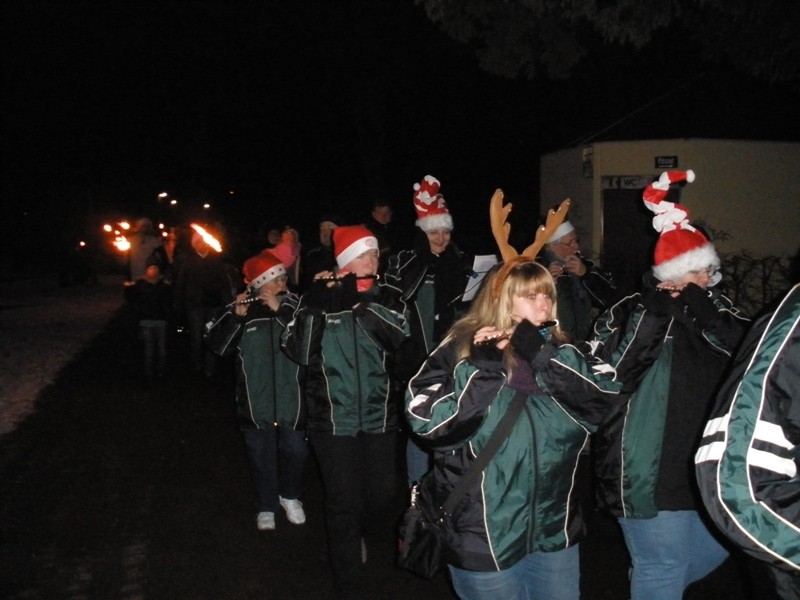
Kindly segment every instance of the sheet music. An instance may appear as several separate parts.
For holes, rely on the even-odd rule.
[[[474,274],[468,280],[462,300],[468,302],[472,300],[480,287],[482,281],[486,274],[498,261],[496,255],[476,255],[473,264],[473,270]]]

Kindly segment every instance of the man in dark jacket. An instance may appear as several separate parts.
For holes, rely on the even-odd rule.
[[[588,340],[592,333],[592,325],[596,311],[601,311],[609,307],[617,298],[616,286],[610,273],[601,270],[595,263],[581,255],[579,241],[574,226],[568,221],[564,221],[548,241],[542,254],[537,261],[546,266],[555,280],[558,294],[558,318],[560,326],[575,342]]]
[[[300,292],[306,291],[316,274],[325,271],[333,271],[337,265],[332,243],[332,232],[336,227],[346,224],[341,217],[334,215],[323,215],[319,221],[319,245],[307,251],[301,259],[300,268]]]
[[[195,231],[192,237],[192,250],[183,255],[177,269],[176,280],[174,286],[174,300],[176,312],[183,317],[188,327],[191,363],[194,370],[202,373],[208,378],[212,378],[216,371],[217,358],[211,351],[204,347],[203,338],[205,324],[213,320],[232,298],[231,284],[225,266],[217,252],[212,253],[212,249],[199,232]]]

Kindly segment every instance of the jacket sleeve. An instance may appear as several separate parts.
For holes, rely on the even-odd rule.
[[[300,305],[282,335],[281,344],[283,350],[291,360],[305,366],[309,365],[315,354],[319,354],[319,350],[325,327],[325,314],[323,310],[304,303],[305,297],[301,300]]]
[[[445,451],[461,446],[473,436],[483,422],[489,407],[507,379],[499,361],[493,367],[481,368],[465,360],[458,361],[450,344],[445,342],[430,355],[416,375],[410,380],[406,394],[406,418],[412,430],[429,446],[439,451]]]
[[[378,346],[385,352],[394,353],[409,335],[409,328],[403,315],[375,303],[367,303],[361,311],[355,311],[357,323]]]
[[[646,373],[661,353],[670,327],[671,318],[666,312],[649,310],[643,306],[641,296],[637,294],[620,301],[598,318],[595,327],[596,336],[589,344],[593,355],[610,366],[616,373],[616,378],[623,383],[623,393],[631,393],[635,391]]]
[[[297,309],[298,303],[298,299],[293,293],[287,293],[283,298],[277,311],[276,314],[277,319],[284,328],[290,323]]]
[[[750,320],[742,316],[727,297],[719,295],[714,298],[714,305],[717,310],[717,317],[709,323],[703,325],[701,335],[710,345],[729,356],[733,354],[739,346],[751,324]]]
[[[596,308],[604,309],[610,306],[617,297],[617,287],[610,273],[600,270],[592,261],[583,260],[588,270],[581,279],[581,283],[588,292],[592,299],[592,303]]]
[[[585,355],[573,345],[565,344],[556,348],[554,352],[549,348],[553,344],[547,343],[533,361],[537,382],[542,389],[591,430],[603,423],[617,407],[627,401],[627,396],[622,393],[622,384],[617,378],[616,371],[608,364],[590,355]],[[548,359],[544,365],[538,367],[540,355]]]
[[[236,350],[238,341],[242,334],[244,325],[244,319],[238,316],[231,310],[226,310],[222,315],[215,320],[208,326],[205,332],[205,341],[211,351],[221,356],[229,356],[234,354]]]

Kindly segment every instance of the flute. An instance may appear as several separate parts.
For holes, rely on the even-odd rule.
[[[357,276],[350,272],[343,275],[334,275],[323,277],[319,277],[312,280],[315,282],[321,282],[325,283],[332,282],[340,282],[345,280],[348,278],[353,278],[356,280],[370,280],[368,279],[377,280],[381,278],[378,274],[364,275]]]
[[[226,305],[226,308],[230,308],[232,307],[252,304],[260,301],[263,299],[259,296],[252,296],[242,300],[236,300]],[[286,292],[283,292],[276,294],[276,297],[280,297],[286,295]]]
[[[481,346],[491,343],[495,343],[510,338],[513,334],[513,330],[509,332],[505,331],[488,337],[475,344]],[[543,334],[551,327],[558,325],[558,320],[550,320],[542,323],[537,329]]]

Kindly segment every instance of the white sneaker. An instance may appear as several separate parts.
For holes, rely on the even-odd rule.
[[[275,523],[275,516],[274,512],[259,512],[257,516],[257,528],[262,531],[267,530],[274,530],[276,526]]]
[[[296,499],[286,499],[279,497],[280,504],[286,512],[287,518],[291,524],[300,525],[305,524],[306,517],[300,501]]]

